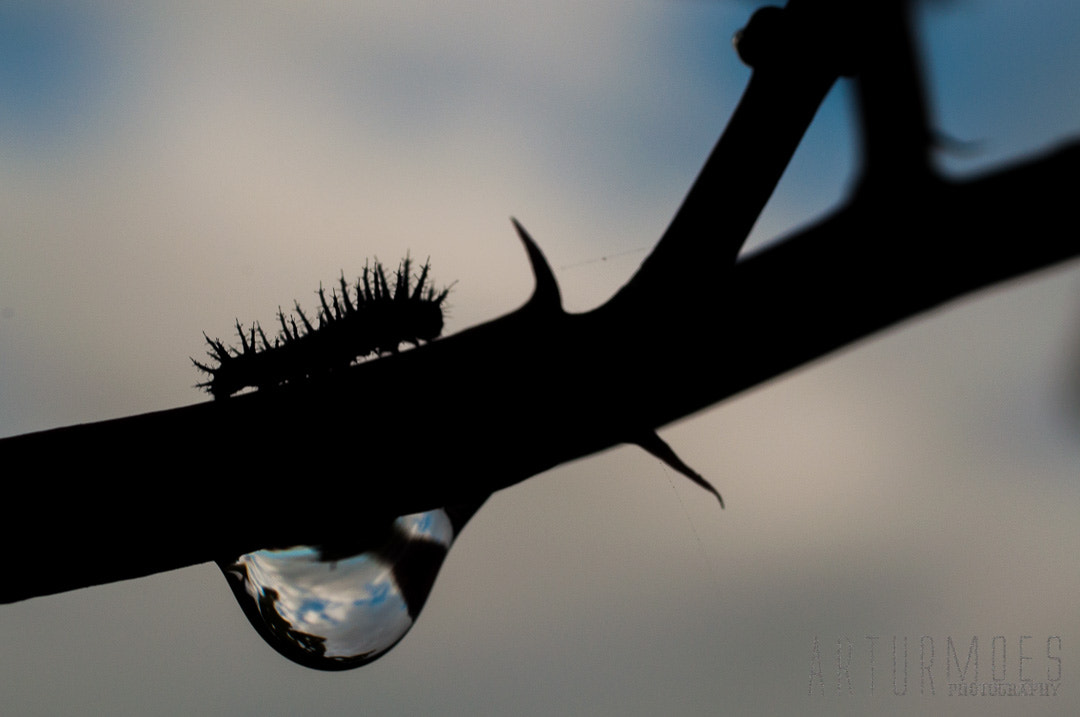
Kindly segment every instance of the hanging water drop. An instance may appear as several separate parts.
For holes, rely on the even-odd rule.
[[[399,642],[414,624],[429,595],[438,572],[455,538],[482,503],[437,509],[396,518],[377,545],[352,553],[340,547],[297,546],[286,550],[261,550],[218,563],[248,619],[267,643],[284,656],[304,666],[325,670],[343,670],[356,668],[377,659]]]

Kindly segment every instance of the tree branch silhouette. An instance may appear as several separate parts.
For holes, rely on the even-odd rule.
[[[39,474],[71,476],[61,487],[29,482],[24,503],[48,516],[33,521],[80,548],[83,561],[56,571],[44,549],[34,542],[11,558],[1,599],[6,602],[192,565],[268,547],[348,541],[401,515],[446,505],[473,503],[552,467],[624,443],[647,443],[654,430],[960,295],[1078,256],[1072,185],[1061,180],[1080,171],[1080,141],[978,178],[952,182],[937,176],[929,162],[931,141],[917,68],[904,3],[792,0],[785,10],[759,10],[740,41],[740,53],[755,69],[742,101],[672,223],[637,274],[606,304],[586,314],[569,315],[561,309],[557,285],[536,244],[520,230],[538,285],[530,302],[511,314],[402,354],[360,364],[330,380],[119,419],[0,439],[0,454],[8,466],[30,466]],[[827,91],[855,54],[859,59],[865,166],[858,189],[840,210],[763,251],[735,261],[741,246]],[[317,510],[284,504],[277,483],[302,480],[324,495]],[[25,529],[8,520],[3,530],[8,545],[28,546]],[[83,479],[89,467],[105,471],[102,480]]]

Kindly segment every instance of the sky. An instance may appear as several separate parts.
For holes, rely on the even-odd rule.
[[[1075,262],[956,301],[666,428],[662,437],[723,493],[727,507],[635,447],[621,447],[560,467],[493,496],[456,541],[418,624],[389,655],[355,672],[317,673],[283,660],[250,629],[217,567],[207,565],[0,607],[0,713],[17,715],[394,715],[911,714],[1069,714],[1079,707],[1080,482],[1080,266]],[[514,310],[532,293],[530,270],[508,218],[518,218],[545,251],[572,311],[597,307],[630,277],[663,230],[724,126],[749,76],[730,48],[754,3],[656,0],[584,3],[324,2],[303,3],[22,2],[0,4],[0,437],[203,402],[189,358],[204,355],[202,332],[230,340],[233,320],[271,322],[278,305],[315,306],[318,283],[358,274],[367,258],[430,257],[437,284],[456,282],[448,299],[448,335]],[[950,176],[970,176],[1077,136],[1080,113],[1080,5],[1070,0],[960,0],[926,6],[918,17],[936,127],[968,148],[940,158]],[[857,157],[850,92],[842,83],[829,96],[752,235],[750,250],[828,212],[849,190]],[[1054,697],[948,696],[949,644],[964,658],[974,636],[981,684],[1054,683]],[[183,489],[183,476],[147,472],[138,492]],[[837,688],[837,642],[850,656],[851,683]],[[109,479],[104,465],[99,476],[50,476],[62,501],[64,481]],[[92,559],[73,548],[53,565]],[[42,510],[42,534],[64,535]]]

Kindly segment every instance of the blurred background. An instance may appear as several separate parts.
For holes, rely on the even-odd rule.
[[[315,673],[279,658],[250,628],[213,564],[0,607],[0,713],[16,715],[335,715],[972,714],[1070,714],[1080,708],[1080,559],[1080,265],[1072,263],[952,303],[665,429],[665,440],[721,490],[728,508],[635,447],[619,448],[545,473],[491,498],[455,544],[418,626],[390,654],[368,667],[342,674]],[[584,311],[602,303],[633,273],[667,224],[730,115],[750,74],[730,49],[754,2],[337,2],[301,3],[0,3],[0,437],[206,401],[189,358],[204,356],[203,332],[231,341],[233,319],[270,325],[278,305],[315,306],[318,283],[358,275],[366,258],[430,257],[437,284],[452,283],[447,334],[503,315],[528,299],[532,275],[508,219],[513,214],[532,232],[556,271],[568,310]],[[968,176],[1046,148],[1080,131],[1080,5],[1070,0],[971,0],[919,6],[920,41],[938,129],[972,145],[941,160],[950,176]],[[749,251],[828,211],[850,188],[856,159],[850,90],[841,83],[829,97],[756,229]],[[972,636],[979,639],[979,683],[1020,683],[1020,636],[1025,680],[1061,676],[1056,697],[949,697],[945,669],[950,637],[964,660]],[[32,514],[43,543],[65,535],[43,506],[19,505],[17,485],[25,480],[63,482],[91,477],[29,475],[7,466],[8,514]],[[150,464],[139,491],[184,490],[184,478]],[[851,688],[837,689],[836,640],[852,641]],[[315,450],[283,436],[243,450]],[[73,541],[71,553],[43,556],[56,568],[89,559]],[[815,674],[814,641],[822,657],[821,687]],[[867,636],[875,636],[874,689]]]

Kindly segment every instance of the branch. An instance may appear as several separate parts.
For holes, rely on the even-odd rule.
[[[736,263],[730,263],[818,105],[837,73],[833,59],[809,62],[804,47],[757,68],[740,107],[671,227],[636,276],[607,304],[584,315],[563,313],[553,277],[534,242],[521,232],[539,284],[531,301],[515,313],[402,354],[361,364],[329,380],[121,419],[63,428],[0,440],[0,454],[6,465],[34,466],[39,475],[71,476],[60,488],[40,482],[28,485],[21,503],[40,512],[29,524],[53,526],[88,559],[56,572],[52,558],[10,520],[2,538],[25,549],[9,559],[2,601],[12,601],[234,556],[261,548],[302,544],[357,544],[356,525],[374,532],[397,516],[448,505],[480,502],[491,493],[565,462],[626,442],[644,443],[653,430],[955,296],[1078,255],[1080,243],[1059,228],[1075,222],[1062,178],[1080,171],[1080,144],[979,180],[953,184],[936,181],[899,193],[861,191],[845,209],[773,248]],[[1013,245],[985,240],[999,234],[1024,238]],[[303,483],[303,493],[290,496],[285,480]],[[305,505],[306,494],[319,494],[317,505]],[[91,468],[105,480],[86,480]]]

